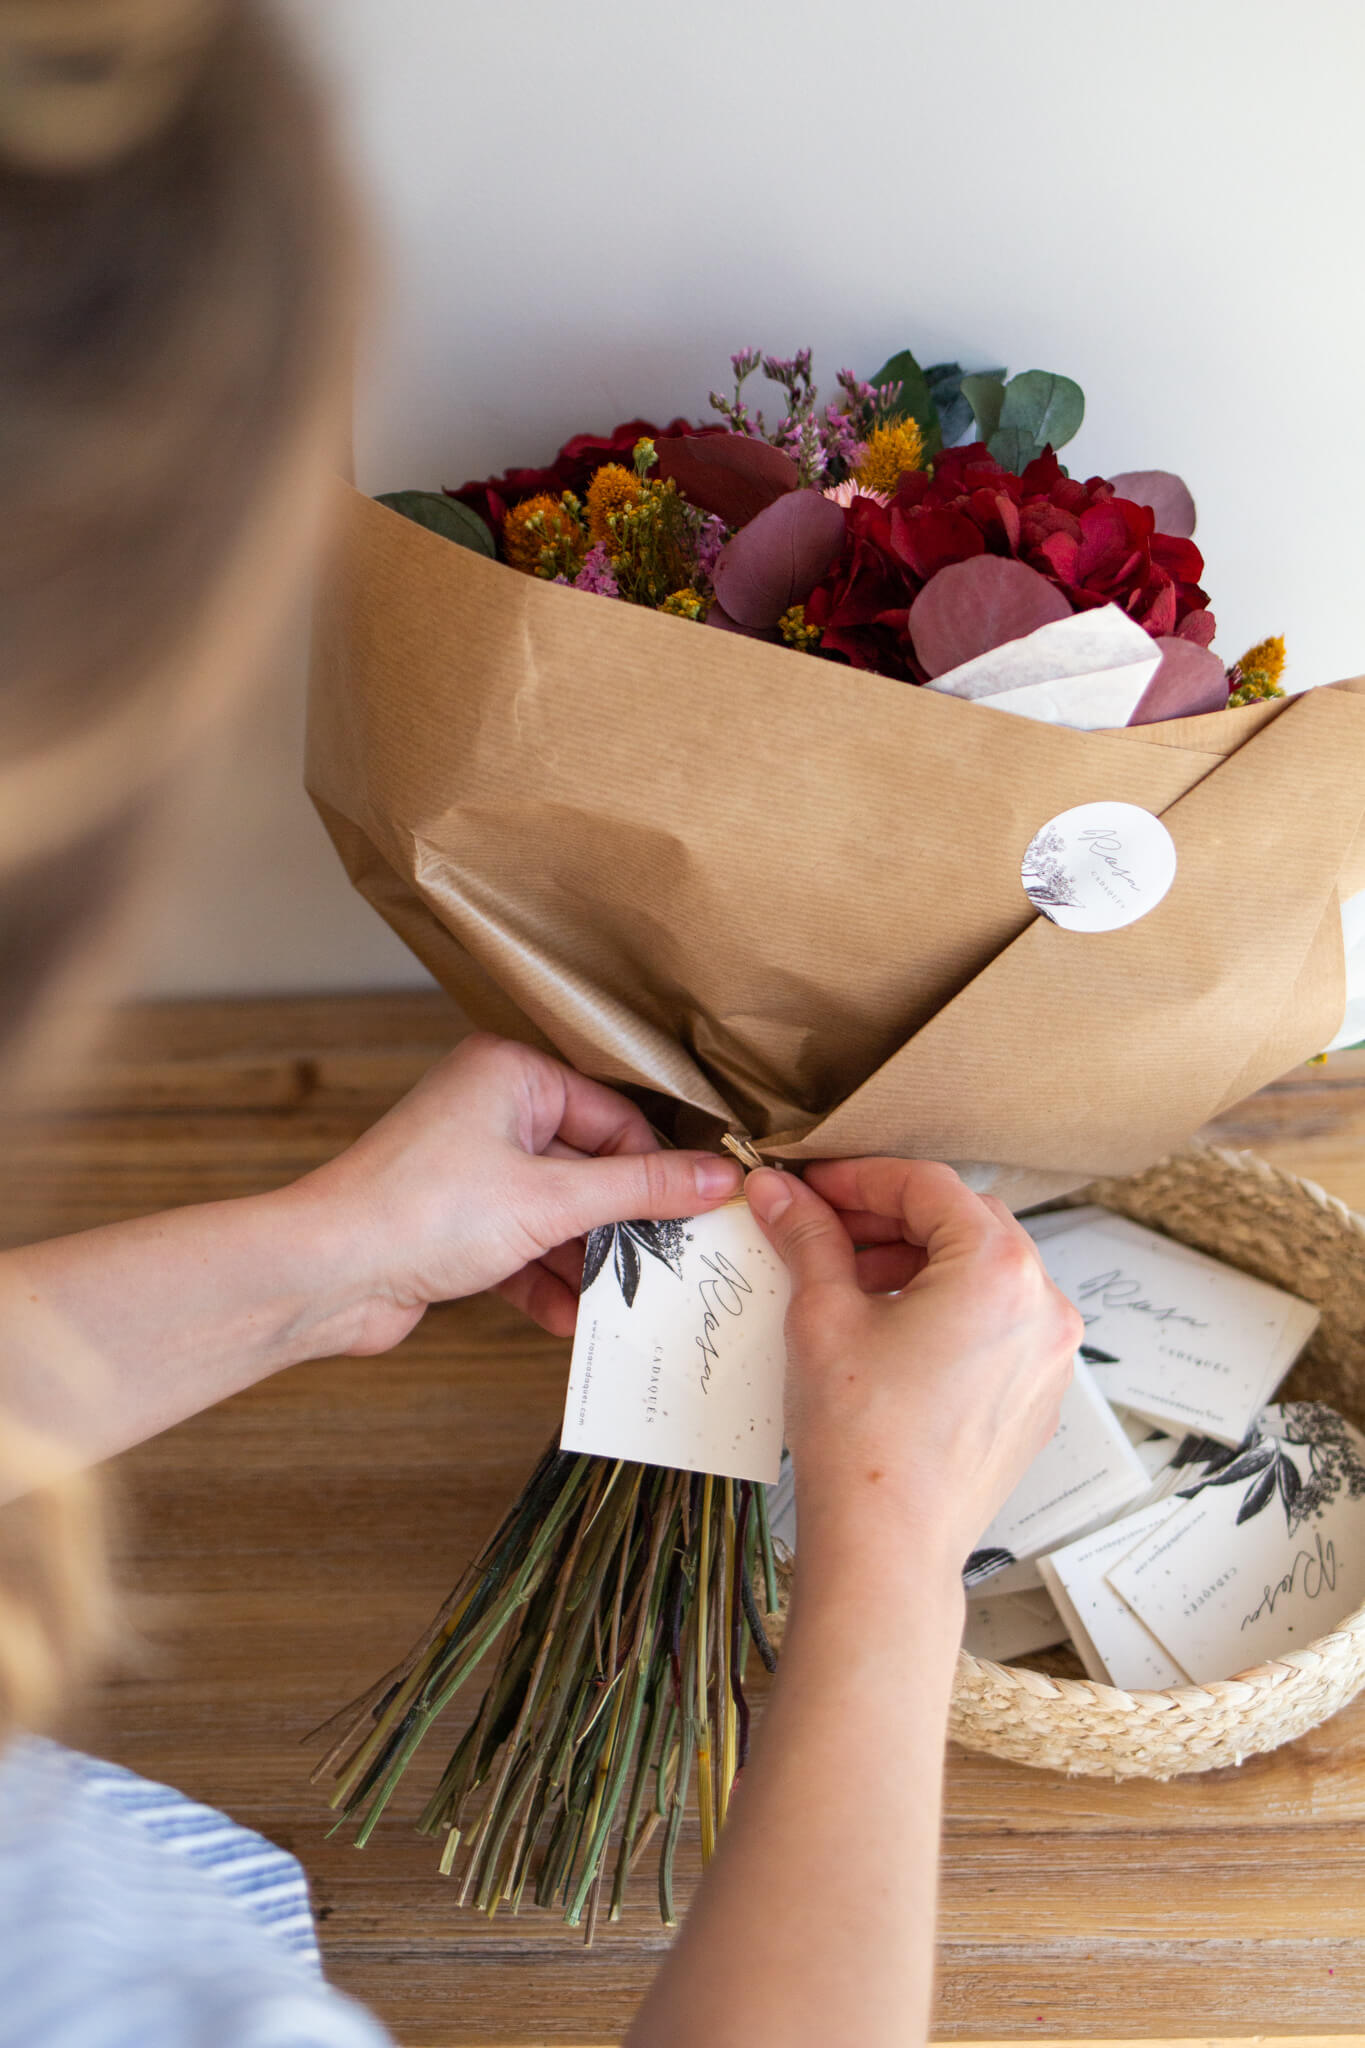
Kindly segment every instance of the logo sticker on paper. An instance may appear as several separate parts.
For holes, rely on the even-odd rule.
[[[1077,806],[1056,816],[1037,832],[1025,853],[1021,869],[1023,888],[1036,909],[1063,928],[1087,933],[1119,929],[1142,918],[1165,897],[1176,875],[1177,855],[1173,839],[1161,820],[1141,807],[1119,802],[1098,802]]]

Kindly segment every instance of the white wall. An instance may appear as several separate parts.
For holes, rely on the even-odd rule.
[[[786,353],[809,341],[826,376],[846,361],[865,373],[904,343],[921,357],[1066,370],[1087,390],[1088,422],[1067,457],[1078,472],[1151,466],[1180,469],[1195,491],[1221,650],[1229,660],[1264,632],[1285,630],[1298,684],[1365,669],[1362,541],[1365,163],[1358,116],[1365,83],[1365,12],[1352,0],[1147,0],[1139,9],[1110,0],[690,0],[475,6],[464,0],[286,0],[332,75],[386,253],[356,425],[359,480],[368,489],[433,486],[548,455],[570,431],[700,408],[740,343]],[[259,721],[249,810],[205,819],[190,892],[148,976],[160,987],[355,985],[418,977],[369,911],[350,901],[297,787],[297,705],[283,699]],[[183,942],[208,909],[232,941],[210,955]],[[270,899],[267,924],[225,910]]]

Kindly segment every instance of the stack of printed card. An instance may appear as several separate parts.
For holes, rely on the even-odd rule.
[[[1083,1353],[1105,1398],[1171,1431],[1195,1431],[1234,1447],[1242,1442],[1259,1410],[1268,1402],[1318,1324],[1319,1311],[1304,1301],[1107,1211],[1091,1208],[1071,1211],[1069,1226],[1054,1216],[1032,1231],[1050,1276],[1081,1312],[1086,1326]]]
[[[1207,1488],[1223,1489],[1262,1474],[1271,1456],[1256,1418],[1315,1329],[1319,1314],[1311,1305],[1098,1207],[1063,1210],[1025,1221],[1052,1276],[1083,1314],[1086,1336],[1061,1427],[968,1560],[968,1649],[998,1659],[1069,1638],[1092,1677],[1131,1689],[1182,1684],[1219,1661],[1223,1644],[1215,1639],[1205,1657],[1174,1647],[1157,1621],[1157,1588],[1171,1597],[1175,1559],[1199,1556],[1201,1537],[1183,1537],[1189,1504]],[[1206,1507],[1195,1525],[1207,1540],[1216,1518]],[[1178,1542],[1169,1548],[1157,1538],[1162,1530]]]

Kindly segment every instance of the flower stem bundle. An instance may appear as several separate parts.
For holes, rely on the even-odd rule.
[[[770,1612],[778,1602],[764,1488],[747,1482],[567,1454],[550,1447],[508,1514],[404,1662],[327,1726],[342,1731],[313,1774],[337,1779],[331,1803],[364,1846],[420,1747],[479,1668],[491,1670],[476,1715],[462,1734],[417,1824],[420,1833],[443,1838],[439,1868],[459,1881],[459,1900],[491,1914],[529,1894],[593,1936],[612,1864],[608,1915],[619,1918],[629,1883],[658,1835],[658,1899],[664,1924],[675,1925],[674,1864],[694,1767],[704,1860],[709,1860],[748,1748],[750,1717],[744,1682],[751,1645],[774,1668],[754,1589],[759,1574]]]

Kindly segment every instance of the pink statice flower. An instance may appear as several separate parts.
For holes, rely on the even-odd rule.
[[[619,597],[619,588],[606,549],[601,543],[597,543],[588,551],[581,568],[574,579],[574,588],[592,593],[614,598]]]

